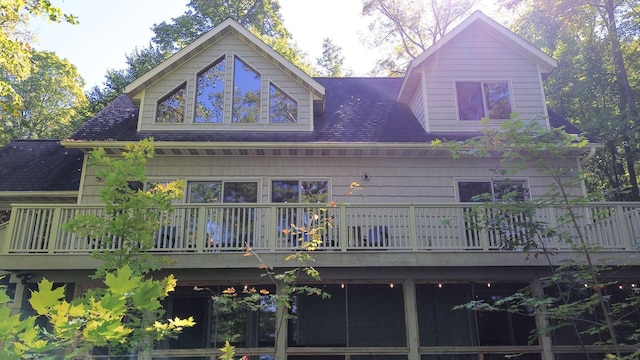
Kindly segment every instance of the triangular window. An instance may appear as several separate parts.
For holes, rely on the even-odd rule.
[[[159,100],[157,104],[155,122],[158,123],[184,123],[185,119],[185,104],[186,82],[172,92]]]
[[[298,123],[298,105],[295,100],[283,91],[273,84],[270,84],[270,96],[269,119],[269,123],[280,124],[293,124]]]

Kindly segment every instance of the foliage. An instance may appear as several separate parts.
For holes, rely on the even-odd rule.
[[[87,117],[86,111],[87,101],[82,88],[84,81],[77,72],[76,68],[67,61],[59,58],[54,53],[33,51],[31,58],[33,70],[29,76],[22,80],[12,84],[13,88],[17,95],[21,97],[23,106],[20,110],[10,113],[0,110],[0,116],[2,131],[0,137],[0,144],[6,143],[12,139],[18,138],[47,139],[65,138],[80,125],[80,121]]]
[[[147,139],[126,146],[121,159],[108,156],[103,148],[92,150],[88,165],[99,167],[95,175],[104,185],[99,194],[105,206],[103,217],[92,214],[80,215],[64,225],[64,229],[89,238],[100,248],[94,255],[105,262],[96,273],[97,277],[102,278],[106,271],[112,271],[124,265],[130,265],[136,274],[144,274],[152,270],[156,270],[167,263],[167,259],[160,258],[147,252],[155,246],[155,234],[173,211],[172,201],[183,197],[184,181],[176,181],[165,183],[148,184],[145,172],[147,159],[153,158],[153,139]]]
[[[505,122],[500,129],[486,129],[481,136],[464,142],[449,144],[454,156],[466,156],[501,157],[500,169],[495,169],[497,176],[505,178],[516,175],[527,169],[534,168],[540,174],[547,175],[552,181],[547,192],[527,201],[512,201],[513,194],[508,194],[499,199],[484,198],[469,211],[466,221],[475,224],[475,230],[497,234],[504,249],[525,251],[528,256],[545,257],[549,264],[551,275],[537,279],[543,289],[539,291],[526,290],[492,302],[472,301],[457,308],[479,311],[505,311],[522,314],[522,309],[536,308],[536,314],[543,314],[549,322],[548,326],[542,327],[533,337],[553,334],[569,328],[580,345],[609,344],[614,351],[610,358],[625,359],[635,359],[634,355],[625,356],[620,344],[638,344],[639,335],[637,322],[640,318],[640,293],[635,288],[622,298],[613,296],[611,290],[626,286],[615,281],[612,267],[599,265],[593,258],[593,253],[599,249],[588,243],[580,225],[585,215],[578,210],[588,202],[589,198],[572,192],[571,189],[580,189],[583,174],[566,167],[569,152],[587,145],[584,138],[555,129],[547,130],[536,121],[515,121]],[[576,258],[567,260],[557,266],[554,260],[555,250],[552,246],[569,247],[577,254]],[[550,207],[556,209],[555,223],[551,226],[538,211]],[[606,220],[611,214],[591,213],[594,222],[600,219]],[[590,356],[585,348],[585,356]]]
[[[479,0],[412,0],[408,1],[386,0],[363,0],[363,15],[370,17],[371,45],[375,47],[384,47],[387,51],[385,57],[377,61],[377,72],[384,72],[389,76],[402,76],[410,61],[418,56],[443,36],[451,26],[469,13],[473,6],[477,4]]]
[[[546,92],[552,108],[578,125],[594,140],[605,145],[605,150],[598,153],[595,160],[588,165],[590,175],[586,178],[588,187],[594,191],[606,191],[607,198],[613,200],[640,200],[636,176],[637,159],[640,149],[636,128],[640,119],[634,97],[638,87],[639,71],[637,57],[639,23],[635,20],[639,3],[634,0],[614,1],[610,0],[588,1],[573,1],[509,0],[504,2],[522,14],[514,24],[513,30],[558,60],[559,65],[546,82]]]
[[[146,252],[154,246],[154,235],[163,223],[164,216],[173,211],[171,200],[181,197],[184,185],[180,182],[165,184],[152,184],[147,192],[131,184],[146,184],[145,172],[147,159],[153,156],[153,140],[149,139],[126,147],[121,159],[107,156],[104,149],[96,149],[91,153],[90,164],[99,167],[96,174],[105,183],[100,195],[105,205],[104,216],[88,215],[79,216],[65,225],[65,229],[90,238],[100,248],[94,255],[105,263],[96,270],[95,278],[103,279],[103,287],[90,290],[70,301],[65,300],[65,287],[56,287],[47,278],[39,282],[37,290],[32,293],[29,301],[36,314],[19,322],[19,317],[10,315],[8,307],[0,307],[0,342],[6,353],[15,358],[71,359],[93,348],[104,348],[109,356],[152,347],[155,342],[180,333],[183,328],[194,326],[193,318],[183,319],[178,318],[163,320],[162,300],[176,288],[176,280],[171,274],[159,281],[145,276],[148,272],[159,268],[164,262]],[[48,322],[46,327],[35,326],[37,316],[45,317]],[[0,305],[8,302],[6,295],[0,294]]]
[[[316,59],[316,62],[319,67],[318,73],[322,76],[333,77],[342,77],[351,75],[351,71],[346,69],[344,63],[344,57],[341,52],[342,48],[334,44],[330,38],[324,38],[322,45],[322,56]]]
[[[14,84],[27,78],[32,70],[32,51],[31,46],[32,36],[28,31],[29,20],[31,16],[42,16],[53,22],[60,22],[64,21],[74,24],[77,20],[71,15],[63,14],[59,8],[53,6],[49,0],[3,0],[0,5],[0,109],[7,114],[16,115],[23,106],[21,96],[14,88]]]

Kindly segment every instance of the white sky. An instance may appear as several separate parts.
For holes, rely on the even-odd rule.
[[[153,35],[151,29],[153,25],[164,21],[171,22],[172,18],[182,15],[186,9],[187,0],[52,0],[53,5],[60,7],[65,13],[70,13],[78,17],[80,25],[52,24],[42,21],[31,21],[31,28],[39,41],[32,45],[35,49],[53,51],[59,56],[68,60],[77,67],[80,74],[85,80],[87,89],[103,83],[107,69],[121,69],[125,67],[125,55],[132,52],[136,47],[143,48],[148,45]],[[280,0],[281,12],[285,26],[292,34],[298,46],[309,55],[309,61],[315,64],[315,59],[320,56],[322,40],[327,37],[332,39],[333,43],[341,47],[347,67],[353,71],[353,76],[366,75],[372,68],[377,56],[375,50],[368,49],[362,40],[362,34],[366,34],[368,22],[361,15],[361,0]],[[494,2],[483,0],[483,5]]]

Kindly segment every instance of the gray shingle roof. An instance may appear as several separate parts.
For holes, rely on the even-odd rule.
[[[69,138],[73,140],[106,141],[110,140],[135,141],[151,136],[157,141],[247,142],[314,142],[319,143],[388,142],[410,143],[431,141],[437,137],[426,133],[408,107],[394,100],[402,83],[402,78],[315,78],[326,89],[325,114],[314,119],[314,132],[297,132],[205,131],[200,132],[150,131],[136,132],[137,110],[132,102],[123,94]]]
[[[15,140],[0,149],[0,191],[77,191],[79,187],[83,157],[83,152],[79,150],[63,148],[57,140]]]

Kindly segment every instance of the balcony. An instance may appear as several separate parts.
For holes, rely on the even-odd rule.
[[[509,221],[492,230],[480,229],[470,224],[469,204],[364,204],[329,207],[294,204],[217,204],[195,205],[175,205],[175,212],[164,219],[165,224],[156,235],[154,252],[176,254],[242,252],[248,246],[261,253],[286,252],[296,248],[308,235],[299,229],[321,229],[323,241],[318,250],[342,252],[387,251],[419,253],[424,252],[487,252],[505,250],[503,240],[523,238],[525,230],[522,225],[525,220],[513,215]],[[12,207],[10,223],[0,226],[0,255],[25,255],[88,254],[103,247],[100,239],[89,239],[63,230],[62,225],[77,215],[91,213],[101,217],[103,213],[101,206],[29,204]],[[640,245],[640,203],[595,203],[572,209],[577,215],[578,227],[560,224],[559,220],[566,217],[568,209],[559,205],[535,209],[535,220],[548,224],[577,243],[579,232],[588,244],[596,246],[599,252],[626,251],[637,250]],[[571,251],[572,247],[568,242],[549,237],[540,242],[545,248],[560,252]],[[113,249],[119,248],[118,239],[110,242]],[[517,246],[507,250],[519,251]],[[484,216],[496,217],[489,213]]]

